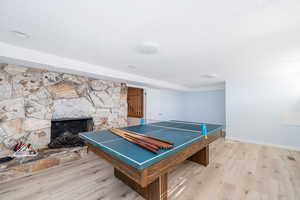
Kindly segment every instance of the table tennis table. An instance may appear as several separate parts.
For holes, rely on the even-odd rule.
[[[221,136],[222,125],[212,124],[206,124],[207,134],[207,139],[201,134],[200,127],[203,123],[181,121],[171,120],[121,128],[121,129],[131,131],[174,142],[173,148],[169,149],[160,149],[157,153],[153,153],[114,134],[108,130],[80,133],[79,135],[86,143],[89,149],[112,164],[114,168],[114,175],[141,195],[146,199],[151,200],[167,200],[168,175],[168,171],[173,167],[188,159],[189,160],[207,166],[209,163],[209,144]]]

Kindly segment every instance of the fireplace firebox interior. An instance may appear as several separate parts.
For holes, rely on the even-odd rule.
[[[58,148],[67,147],[82,146],[83,142],[77,135],[81,132],[93,131],[93,122],[92,118],[80,118],[72,119],[74,118],[71,119],[62,119],[52,120],[51,125],[51,141],[49,145],[47,145],[51,148]]]

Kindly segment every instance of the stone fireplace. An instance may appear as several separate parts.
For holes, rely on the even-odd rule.
[[[0,64],[0,151],[12,149],[16,143],[20,140],[33,144],[38,149],[45,148],[50,142],[52,137],[51,133],[52,125],[57,125],[64,120],[76,122],[81,119],[91,122],[87,130],[96,130],[105,129],[111,127],[121,127],[127,125],[127,86],[123,83],[104,80],[100,80],[74,75],[49,71],[27,67],[5,64]]]

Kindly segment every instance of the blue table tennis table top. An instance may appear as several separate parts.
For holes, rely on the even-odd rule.
[[[204,123],[178,121],[173,120],[169,121],[165,121],[141,125],[125,127],[120,129],[132,131],[143,134],[174,142],[173,149],[160,149],[157,154],[151,152],[118,136],[107,130],[79,133],[79,137],[103,151],[124,162],[137,169],[141,170],[179,151],[187,146],[192,144],[204,138],[200,131],[200,125]],[[207,124],[205,123],[207,130],[208,135],[222,129],[223,125],[211,124]]]

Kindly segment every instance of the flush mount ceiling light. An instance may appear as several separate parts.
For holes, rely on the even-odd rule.
[[[200,77],[212,79],[212,78],[216,78],[219,76],[216,74],[207,74],[203,75]]]
[[[18,37],[26,39],[30,37],[29,35],[23,32],[15,30],[14,30],[12,31],[11,32],[11,33]]]
[[[152,42],[145,42],[141,43],[140,45],[138,45],[136,49],[138,53],[145,54],[154,54],[158,52],[160,45],[158,43]]]
[[[137,66],[130,65],[126,66],[131,69],[134,69],[135,71],[136,67]]]

